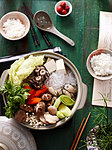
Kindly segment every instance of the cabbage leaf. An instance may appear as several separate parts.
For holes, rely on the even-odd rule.
[[[28,77],[32,72],[35,68],[35,67],[39,65],[43,65],[44,59],[44,55],[35,56],[31,55],[29,57],[25,59],[26,58],[21,58],[18,60],[17,60],[12,64],[10,69],[9,70],[9,80],[10,80],[12,84],[16,84],[20,85],[24,79]]]

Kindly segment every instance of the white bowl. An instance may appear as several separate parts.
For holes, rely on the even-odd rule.
[[[0,23],[0,32],[3,37],[9,40],[17,40],[21,39],[26,36],[29,31],[30,27],[30,22],[28,18],[25,14],[22,13],[17,11],[12,11],[14,12],[10,12],[6,14],[1,18]],[[13,38],[8,37],[5,33],[3,29],[3,25],[5,21],[6,23],[7,19],[18,19],[24,24],[25,28],[25,32],[21,37]]]
[[[94,51],[88,56],[86,64],[88,72],[95,78],[101,80],[108,80],[112,78],[112,75],[104,76],[100,76],[96,75],[94,71],[91,66],[90,60],[93,56],[98,55],[102,54],[100,53],[110,54],[112,57],[112,51],[107,49],[98,49]]]
[[[57,15],[64,17],[69,15],[69,13],[70,15],[72,11],[72,7],[71,3],[65,0],[65,1],[60,1],[56,3],[55,7],[55,11]],[[69,12],[67,14],[63,15],[57,12],[57,7],[61,5],[59,4],[62,2],[66,2],[66,6],[69,6]]]

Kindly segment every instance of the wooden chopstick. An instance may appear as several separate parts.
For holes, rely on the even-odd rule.
[[[44,31],[43,31],[39,29],[40,32],[48,47],[49,47],[54,45],[50,42],[52,41],[49,41]],[[33,15],[34,16],[30,8],[23,2],[24,7],[26,8],[28,12],[32,19],[33,19]]]
[[[40,45],[40,43],[38,39],[37,35],[32,22],[30,18],[30,16],[27,8],[24,2],[23,3],[25,10],[26,13],[30,21],[31,27],[31,31],[34,42],[35,46],[37,46],[37,44]]]
[[[51,42],[52,41],[49,41],[44,31],[40,30],[39,30],[42,36],[48,47],[53,46]]]
[[[70,150],[72,150],[72,149],[75,150],[79,142],[80,139],[83,132],[85,128],[91,113],[90,111],[88,115],[86,120],[85,123],[84,123],[85,118],[83,120],[76,135],[75,139],[74,139],[72,146],[71,146]],[[82,127],[82,125],[84,126]],[[82,130],[80,131],[80,130]],[[81,132],[79,133],[79,132]],[[79,137],[77,138],[77,137]],[[76,140],[77,139],[77,141]],[[75,144],[75,146],[74,145]],[[73,147],[75,147],[73,148]],[[84,123],[84,124],[83,123]],[[81,129],[82,128],[82,129]],[[76,143],[75,142],[76,142]]]
[[[80,131],[85,120],[85,117],[84,117],[79,128],[74,140],[70,149],[71,150],[73,149],[75,143]]]

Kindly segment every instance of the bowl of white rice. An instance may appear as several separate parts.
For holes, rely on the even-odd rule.
[[[103,49],[98,49],[94,51],[88,56],[86,64],[88,70],[91,75],[95,78],[101,80],[108,80],[112,78],[112,52],[111,50]]]
[[[26,36],[29,31],[30,27],[30,22],[28,18],[25,14],[22,13],[17,11],[12,11],[14,12],[10,12],[6,14],[1,18],[0,23],[0,32],[3,37],[9,40],[17,40],[21,39]]]

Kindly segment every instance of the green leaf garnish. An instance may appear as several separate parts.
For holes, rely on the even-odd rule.
[[[6,82],[5,82],[4,86],[0,86],[0,92],[1,94],[5,94],[5,95],[7,99],[7,106],[5,108],[6,111],[5,114],[8,118],[11,118],[16,113],[19,108],[19,106],[25,103],[25,101],[27,98],[29,94],[29,92],[28,94],[29,89],[25,89],[22,85],[12,85],[10,81]]]

